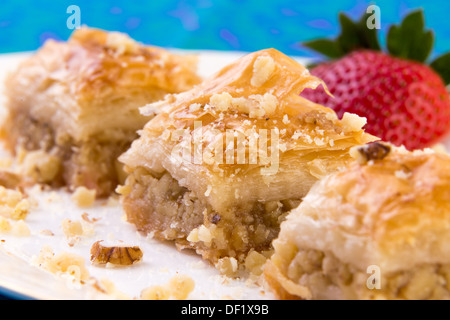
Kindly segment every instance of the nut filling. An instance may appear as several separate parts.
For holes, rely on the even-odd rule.
[[[14,145],[23,148],[29,152],[40,150],[43,154],[58,160],[49,163],[45,171],[52,171],[51,179],[46,179],[44,170],[38,166],[34,166],[27,171],[33,171],[33,175],[27,174],[27,178],[32,178],[39,183],[49,183],[53,186],[58,187],[66,185],[73,189],[80,186],[85,186],[96,191],[98,197],[108,196],[121,181],[122,168],[118,166],[117,157],[129,147],[133,139],[137,137],[135,132],[128,133],[128,138],[121,141],[107,142],[92,141],[79,145],[75,144],[70,138],[64,139],[56,136],[52,130],[44,125],[36,123],[24,115],[11,112],[9,121],[15,125],[8,128],[10,148],[12,149]]]
[[[372,274],[343,263],[332,254],[314,250],[300,250],[295,255],[292,260],[286,263],[282,272],[291,281],[310,290],[312,299],[406,299],[410,300],[439,299],[450,299],[450,266],[437,264],[422,264],[408,270],[385,274],[380,269],[380,288],[369,289],[367,284]]]
[[[240,262],[244,262],[246,256],[250,249],[261,251],[270,249],[272,240],[278,235],[280,222],[284,219],[288,211],[298,206],[300,200],[290,200],[263,202],[246,203],[245,206],[223,208],[220,213],[215,211],[207,204],[203,203],[193,192],[181,186],[166,172],[157,178],[144,168],[137,168],[128,178],[124,189],[128,189],[123,198],[123,205],[129,221],[139,227],[141,231],[153,234],[157,239],[174,240],[180,248],[193,248],[206,259],[213,263],[224,257],[234,257]]]

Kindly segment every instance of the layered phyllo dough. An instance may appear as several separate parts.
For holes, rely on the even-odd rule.
[[[375,142],[365,147],[354,149],[357,160],[345,170],[329,175],[314,186],[297,209],[293,210],[282,224],[279,236],[273,243],[275,252],[265,268],[266,280],[281,299],[450,299],[450,159],[448,155],[425,151],[408,152],[403,149],[394,149],[388,145]]]
[[[276,50],[268,49],[249,54],[227,66],[195,88],[180,94],[168,96],[165,101],[143,107],[143,114],[152,113],[155,108],[162,111],[146,125],[130,148],[121,158],[129,175],[124,186],[119,190],[123,195],[122,202],[129,221],[140,230],[151,234],[158,239],[174,240],[182,248],[193,248],[206,259],[217,265],[227,264],[236,270],[250,252],[261,253],[271,249],[271,241],[278,235],[280,223],[289,211],[297,206],[313,184],[320,178],[345,166],[351,159],[349,152],[351,147],[364,144],[376,139],[362,130],[366,119],[346,113],[341,121],[331,109],[315,104],[299,96],[303,89],[316,87],[322,83],[297,62]]]
[[[144,46],[134,41],[124,34],[87,28],[82,28],[75,31],[67,42],[48,41],[34,54],[23,62],[7,79],[5,85],[6,89],[8,116],[3,125],[2,135],[10,149],[19,154],[26,167],[25,171],[38,182],[68,186],[72,189],[78,186],[85,186],[96,190],[98,195],[108,195],[116,186],[120,178],[121,169],[116,158],[127,149],[137,133],[152,116],[142,116],[137,109],[148,103],[162,99],[167,93],[178,93],[191,88],[201,80],[196,73],[196,58],[191,56],[178,56],[156,47]]]

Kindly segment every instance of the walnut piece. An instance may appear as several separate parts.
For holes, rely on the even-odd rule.
[[[138,262],[142,259],[143,253],[141,249],[137,246],[126,246],[122,245],[112,246],[104,246],[100,244],[102,240],[94,243],[91,248],[91,262],[95,265],[103,265],[110,264],[120,266],[128,266]]]
[[[0,171],[0,186],[4,186],[4,187],[9,189],[13,189],[19,186],[22,181],[22,177],[17,174],[9,171],[1,170]]]
[[[372,160],[381,160],[388,156],[391,150],[391,146],[378,142],[373,142],[360,147],[357,147],[358,154],[356,158],[359,163],[362,164]]]

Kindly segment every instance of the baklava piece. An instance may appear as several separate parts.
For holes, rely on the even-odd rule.
[[[313,76],[301,65],[273,48],[249,54],[223,69],[194,89],[177,95],[171,95],[163,102],[142,107],[143,114],[158,106],[162,111],[145,126],[128,151],[120,158],[129,174],[125,184],[118,189],[129,221],[137,226],[138,230],[149,233],[159,239],[175,240],[180,248],[192,248],[214,264],[223,262],[223,258],[236,267],[242,263],[249,252],[270,250],[272,239],[277,236],[280,222],[288,211],[296,207],[315,181],[345,165],[350,159],[349,148],[376,139],[362,130],[366,120],[348,113],[340,121],[331,109],[315,104],[298,95],[305,88],[314,88],[323,82]]]
[[[178,93],[191,88],[201,80],[196,74],[196,57],[174,55],[160,48],[141,45],[123,34],[87,28],[82,28],[75,31],[67,42],[47,41],[42,48],[20,65],[17,70],[8,77],[6,83],[7,107],[9,114],[2,128],[2,135],[13,152],[27,151],[23,159],[27,162],[24,170],[38,182],[47,183],[57,186],[66,185],[73,189],[80,185],[96,190],[98,196],[105,196],[112,192],[119,181],[121,169],[116,158],[126,150],[137,136],[137,132],[152,117],[140,115],[138,108],[148,103],[162,99],[167,93]]]
[[[323,179],[314,186],[297,209],[293,210],[282,224],[279,236],[273,243],[275,252],[264,268],[267,281],[281,299],[297,298],[304,299],[450,299],[450,156],[429,151],[417,151],[410,153],[405,150],[393,150],[390,146],[375,143],[355,151],[359,159],[343,171],[334,173]]]

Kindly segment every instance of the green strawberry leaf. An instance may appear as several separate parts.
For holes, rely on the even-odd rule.
[[[367,26],[367,20],[371,14],[365,13],[359,21],[355,22],[351,20],[348,16],[343,13],[339,13],[339,22],[341,27],[341,31],[339,35],[336,39],[319,39],[308,41],[303,43],[304,46],[332,59],[337,59],[355,50],[362,49],[368,49],[379,50],[381,49],[378,41],[377,29],[369,29]]]
[[[356,49],[361,48],[359,33],[358,26],[348,17],[343,13],[339,13],[339,20],[341,27],[341,34],[337,37],[337,41],[343,52],[348,53]]]
[[[443,78],[444,82],[446,85],[450,84],[450,52],[449,52],[437,58],[432,62],[431,61],[430,67],[435,71]]]
[[[303,43],[304,46],[309,48],[319,53],[332,59],[341,58],[344,54],[344,53],[339,46],[336,41],[328,39],[318,39],[316,40],[308,41]]]
[[[394,25],[390,27],[387,37],[387,46],[388,52],[392,55],[400,58],[414,60],[420,62],[424,62],[429,55],[432,49],[434,41],[434,36],[432,32],[424,29],[424,17],[422,9],[412,12],[406,16],[400,25]]]

